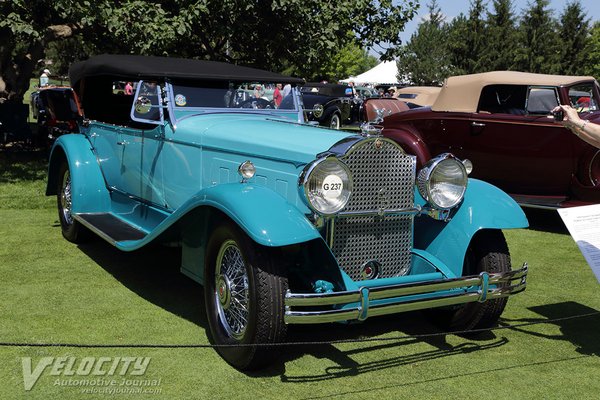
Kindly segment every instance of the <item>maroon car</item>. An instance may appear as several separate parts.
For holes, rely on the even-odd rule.
[[[502,71],[452,77],[447,79],[437,98],[430,107],[416,108],[387,116],[384,121],[384,135],[393,139],[418,157],[419,168],[434,155],[450,151],[459,158],[471,160],[474,166],[471,176],[490,182],[512,195],[519,204],[532,207],[553,208],[573,206],[600,202],[600,150],[586,143],[554,120],[551,111],[557,104],[569,104],[576,108],[582,118],[600,123],[600,86],[593,77],[548,75]]]

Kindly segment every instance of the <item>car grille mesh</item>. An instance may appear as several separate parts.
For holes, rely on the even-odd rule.
[[[375,261],[381,266],[378,277],[382,278],[403,275],[410,271],[413,228],[413,215],[389,216],[377,216],[362,216],[337,218],[333,223],[333,232],[332,249],[344,271],[354,280],[364,280],[362,269],[366,262]],[[416,162],[415,157],[407,155],[394,142],[378,138],[365,140],[354,146],[342,160],[352,172],[353,180],[353,192],[344,211],[355,212],[369,212],[383,210],[414,208],[414,190]]]

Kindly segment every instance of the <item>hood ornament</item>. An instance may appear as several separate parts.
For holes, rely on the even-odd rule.
[[[376,115],[373,119],[360,125],[361,135],[367,137],[378,136],[382,136],[382,128],[381,123],[383,123],[385,117],[392,114],[392,111],[385,108],[375,108],[374,110]]]

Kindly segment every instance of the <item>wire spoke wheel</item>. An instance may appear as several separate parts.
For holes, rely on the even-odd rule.
[[[60,210],[65,222],[69,225],[73,224],[73,219],[71,213],[72,202],[71,185],[71,179],[69,170],[67,169],[63,176],[61,188],[60,193]]]
[[[209,325],[211,342],[217,346],[217,351],[229,364],[241,370],[250,370],[259,368],[268,364],[277,356],[280,348],[267,345],[284,342],[287,329],[284,322],[284,298],[287,287],[287,276],[278,250],[263,247],[253,241],[230,220],[219,224],[212,232],[207,245],[204,276],[206,312]]]
[[[64,238],[73,243],[80,243],[84,242],[90,238],[90,232],[73,217],[73,199],[74,187],[68,163],[65,160],[60,166],[57,179],[56,194],[58,215],[61,226],[61,230]]]
[[[242,338],[246,329],[248,324],[249,306],[249,292],[248,277],[246,271],[246,267],[240,250],[234,241],[230,240],[222,245],[217,257],[215,276],[215,303],[218,308],[218,312],[221,323],[228,334],[232,337],[238,340]]]

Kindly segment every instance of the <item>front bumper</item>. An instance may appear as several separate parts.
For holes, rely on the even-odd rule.
[[[324,323],[355,320],[362,321],[369,317],[398,313],[416,310],[463,304],[473,302],[481,302],[506,297],[520,292],[526,289],[527,264],[525,262],[520,269],[502,273],[489,273],[483,272],[478,275],[424,282],[372,287],[363,287],[354,291],[300,294],[291,293],[288,289],[285,299],[285,322],[289,324],[305,324]],[[291,307],[322,307],[325,306],[337,306],[333,309],[301,311]],[[413,298],[421,294],[421,298]]]

